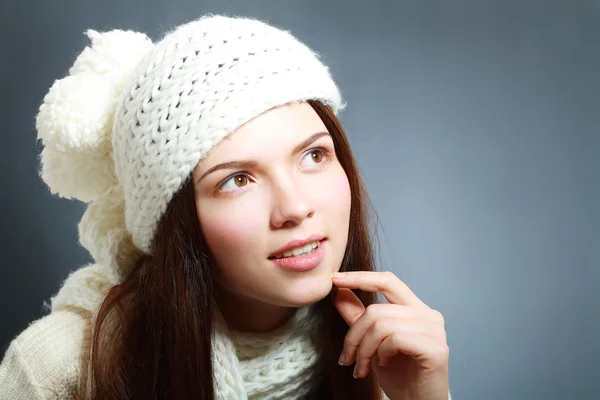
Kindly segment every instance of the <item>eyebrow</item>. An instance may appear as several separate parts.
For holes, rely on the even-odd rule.
[[[232,161],[219,164],[211,168],[207,171],[199,178],[197,182],[199,182],[203,179],[208,175],[218,170],[225,169],[243,169],[256,168],[259,164],[259,162],[255,160],[241,160],[239,161]],[[330,136],[329,132],[317,132],[309,137],[294,148],[293,154],[297,153],[315,141],[324,136]]]

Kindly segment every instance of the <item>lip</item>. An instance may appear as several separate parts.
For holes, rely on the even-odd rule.
[[[294,272],[305,272],[316,268],[323,260],[325,253],[325,244],[328,240],[321,240],[317,248],[314,249],[311,253],[304,255],[285,258],[272,258],[269,260],[279,267],[286,270]]]
[[[314,234],[306,238],[295,240],[289,242],[284,246],[273,252],[268,258],[273,259],[277,255],[282,254],[293,249],[307,244],[316,241],[322,241],[324,238],[324,236],[316,234]]]

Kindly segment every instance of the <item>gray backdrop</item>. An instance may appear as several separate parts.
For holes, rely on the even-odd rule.
[[[259,1],[5,1],[0,4],[0,68],[3,153],[0,159],[2,183],[0,302],[2,355],[11,339],[43,313],[42,303],[53,295],[69,272],[91,259],[77,243],[77,224],[84,208],[80,203],[53,197],[35,171],[41,146],[35,139],[34,118],[41,100],[55,79],[63,77],[77,55],[88,43],[83,31],[119,28],[143,31],[156,40],[164,30],[208,12],[255,16],[290,30],[323,55],[349,104],[341,116],[382,223],[381,245],[382,269],[392,269],[422,300],[446,316],[450,356],[450,384],[455,399],[592,399],[600,377],[600,294],[599,163],[600,149],[600,1]]]

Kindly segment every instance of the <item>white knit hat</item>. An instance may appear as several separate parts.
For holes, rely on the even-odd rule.
[[[173,29],[154,45],[146,35],[137,32],[117,30],[101,33],[91,30],[86,32],[92,43],[78,56],[67,77],[56,81],[45,97],[36,120],[39,138],[43,140],[41,176],[53,192],[65,198],[76,198],[89,204],[79,227],[81,243],[90,251],[96,260],[110,262],[121,239],[129,231],[135,245],[146,254],[152,254],[151,244],[158,222],[171,199],[202,158],[225,137],[245,122],[278,105],[312,99],[331,106],[336,114],[344,107],[339,89],[317,54],[288,32],[254,19],[208,15]]]

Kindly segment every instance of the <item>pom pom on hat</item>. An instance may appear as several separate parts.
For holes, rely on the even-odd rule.
[[[116,30],[104,33],[88,30],[87,35],[92,41],[91,47],[87,47],[77,58],[66,77],[55,81],[43,100],[36,118],[36,128],[44,146],[41,156],[41,168],[40,175],[54,193],[66,198],[74,198],[86,202],[91,202],[117,182],[111,156],[112,150],[111,135],[114,115],[123,85],[141,59],[152,48],[152,43],[147,36],[136,32]]]

